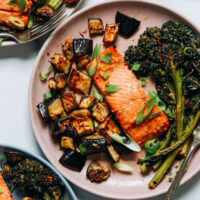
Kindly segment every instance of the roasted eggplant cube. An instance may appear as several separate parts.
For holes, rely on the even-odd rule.
[[[109,119],[106,124],[106,126],[102,129],[101,133],[104,134],[106,134],[108,131],[116,134],[120,135],[121,132],[119,128],[115,122],[110,118]]]
[[[109,115],[109,111],[105,103],[97,103],[94,108],[92,114],[93,117],[100,122],[104,122],[108,116]]]
[[[63,93],[61,98],[62,100],[63,105],[66,112],[69,112],[77,107],[77,103],[76,98],[74,92],[70,91],[67,91]]]
[[[91,78],[79,71],[74,69],[73,68],[70,74],[70,76],[68,80],[68,84],[71,88],[72,89],[81,93],[88,94],[90,90],[91,86]]]
[[[95,182],[99,183],[107,179],[110,175],[110,169],[108,167],[101,164],[97,161],[96,160],[92,160],[87,170],[87,177],[91,182]]]
[[[75,131],[77,136],[81,136],[88,135],[94,132],[94,125],[92,119],[89,117],[84,117],[79,119],[73,120],[72,124],[72,128],[73,127]]]
[[[78,58],[77,57],[76,63],[78,68],[81,69],[85,67],[89,64],[90,60],[90,56],[86,55]]]
[[[78,109],[80,110],[75,110],[69,115],[74,119],[80,119],[81,118],[90,116],[90,114],[89,110],[85,109]]]
[[[36,20],[40,22],[48,21],[52,16],[52,15],[54,11],[50,6],[46,5],[45,5],[41,7],[36,10]]]
[[[81,108],[90,109],[94,104],[96,100],[96,98],[95,97],[90,95],[91,96],[88,96],[84,95],[81,99],[80,103],[79,104],[79,108]]]
[[[51,118],[51,119],[55,120],[64,113],[64,109],[61,101],[60,98],[58,98],[56,99],[49,104],[48,109],[49,115]]]
[[[63,73],[56,73],[54,77],[50,78],[48,82],[49,82],[49,88],[55,90],[63,89],[65,87],[67,79],[65,74]]]
[[[88,21],[88,26],[90,35],[99,35],[104,33],[104,28],[102,20],[99,18],[89,18]]]
[[[71,66],[71,62],[64,57],[63,55],[56,53],[55,53],[53,57],[52,57],[50,61],[53,66],[60,72],[62,72],[66,74],[67,75],[69,71]]]
[[[106,138],[104,136],[100,135],[97,133],[94,134],[89,136],[87,136],[82,138],[82,142],[85,147],[89,150],[95,150],[96,152],[103,151],[105,150],[107,145]]]
[[[48,119],[49,118],[48,105],[45,101],[40,103],[37,105],[37,107],[42,118],[43,119]]]
[[[119,161],[120,157],[120,155],[118,153],[110,143],[108,146],[107,144],[106,154],[111,161],[112,162],[114,163]]]
[[[62,118],[61,118],[57,120],[53,129],[53,137],[54,135],[57,139],[57,136],[62,136],[64,133],[65,132],[67,131],[67,127],[71,126],[70,125],[71,120],[70,117],[64,117]]]
[[[72,149],[67,149],[62,156],[59,161],[63,166],[68,167],[72,169],[80,172],[84,166],[87,158],[86,156],[76,151],[70,150]]]
[[[119,24],[119,33],[124,36],[127,37],[129,37],[136,31],[140,24],[140,21],[139,21],[134,18],[132,18],[119,12],[117,12],[115,19],[116,23]]]
[[[64,149],[70,149],[75,151],[74,142],[73,143],[73,138],[64,136],[61,138],[61,148]]]
[[[92,54],[93,48],[93,40],[80,38],[81,39],[74,39],[73,42],[73,48],[75,57],[81,57],[85,55],[91,56],[90,55]]]
[[[105,42],[103,43],[109,44],[113,44],[115,42],[118,32],[118,24],[107,24],[106,27],[105,33],[103,41]]]
[[[69,61],[73,60],[74,56],[73,49],[73,40],[70,38],[69,38],[65,40],[65,43],[62,47],[63,52],[66,57]]]

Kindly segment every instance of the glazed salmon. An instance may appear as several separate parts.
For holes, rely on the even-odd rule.
[[[102,94],[103,94],[106,101],[109,105],[112,111],[115,115],[124,131],[126,132],[142,147],[146,141],[158,137],[162,132],[166,131],[170,124],[167,118],[164,113],[152,119],[145,119],[143,123],[139,125],[136,125],[136,118],[138,114],[149,99],[148,95],[144,92],[139,82],[133,72],[128,68],[123,57],[114,47],[110,47],[104,51],[100,54],[100,58],[106,54],[110,52],[112,53],[112,59],[110,64],[102,62],[99,58],[97,70],[93,78],[96,85]],[[120,86],[121,89],[117,92],[110,94],[104,94],[106,84],[110,84]],[[150,114],[161,112],[155,104]],[[105,80],[102,76],[105,72],[109,72],[109,77]],[[96,60],[93,60],[92,65],[93,68],[96,64]]]
[[[28,20],[28,16],[26,15],[21,15],[20,13],[12,12],[4,11],[0,10],[0,24],[5,24],[9,26],[10,27],[23,30],[27,24]],[[11,17],[18,17],[19,19],[23,21],[24,25],[25,26],[21,27],[16,26],[9,21],[10,16]]]
[[[11,8],[10,4],[10,0],[0,0],[0,10],[10,11],[15,12],[20,12],[20,10],[18,4],[19,3],[15,3]],[[30,9],[31,8],[33,4],[31,0],[26,0],[26,5],[23,11],[23,12],[27,12],[29,8]]]
[[[14,200],[14,198],[13,198],[11,193],[8,187],[3,178],[1,174],[0,175],[0,188],[2,189],[2,193],[0,195],[0,200]]]

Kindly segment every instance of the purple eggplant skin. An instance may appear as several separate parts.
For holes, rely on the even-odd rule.
[[[67,167],[76,171],[80,172],[84,166],[87,158],[86,155],[84,155],[76,151],[70,150],[72,149],[67,149],[62,156],[59,161],[63,166]]]
[[[123,36],[128,38],[129,37],[136,31],[139,26],[141,22],[134,18],[132,18],[124,14],[123,14],[118,11],[117,11],[115,19],[116,23],[119,24],[119,33]]]
[[[73,42],[73,49],[75,57],[81,57],[85,55],[91,56],[90,55],[92,54],[93,48],[93,40],[80,38],[78,39],[74,39]]]
[[[48,119],[49,117],[48,107],[48,103],[46,103],[45,101],[40,103],[37,105],[37,107],[42,118],[43,119]]]

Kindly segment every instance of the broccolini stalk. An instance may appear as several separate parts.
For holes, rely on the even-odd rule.
[[[160,160],[155,164],[153,165],[153,169],[156,170],[161,166],[162,162],[162,160]]]
[[[188,149],[190,145],[189,146],[191,139],[191,137],[187,139],[183,145],[182,149],[180,153],[181,156],[186,157]]]
[[[183,124],[184,106],[184,100],[182,95],[183,91],[182,84],[182,78],[181,74],[180,69],[176,69],[177,65],[176,67],[172,62],[171,66],[172,76],[175,88],[176,100],[176,121],[177,133],[177,137],[179,140],[182,135],[183,129]]]
[[[176,149],[185,142],[192,133],[194,130],[197,124],[200,119],[200,110],[198,110],[196,115],[191,125],[187,125],[186,129],[185,130],[185,134],[175,143],[169,147],[160,151],[160,155],[165,155],[169,153],[175,149]]]

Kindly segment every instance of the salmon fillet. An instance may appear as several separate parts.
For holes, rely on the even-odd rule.
[[[20,10],[18,4],[19,3],[15,3],[11,8],[10,4],[10,0],[0,0],[0,10],[10,11],[15,12],[20,12]],[[33,4],[31,0],[26,0],[26,5],[23,11],[23,12],[27,12],[29,8],[30,9],[31,8]]]
[[[4,193],[0,194],[0,200],[14,200],[14,198],[13,198],[11,193],[8,187],[3,178],[1,174],[0,175],[0,187],[2,188],[3,192]]]
[[[0,24],[5,24],[9,26],[10,27],[23,30],[27,24],[28,20],[28,16],[26,15],[21,15],[20,13],[12,12],[4,11],[0,10]],[[9,17],[17,17],[24,22],[24,26],[22,27],[20,27],[16,26],[9,21]]]
[[[158,137],[162,132],[166,131],[170,124],[167,118],[164,113],[150,120],[151,119],[146,118],[140,125],[136,125],[136,118],[138,114],[141,110],[144,105],[149,99],[148,95],[144,92],[139,82],[133,72],[128,68],[123,57],[114,47],[110,47],[104,51],[100,54],[100,58],[106,54],[112,51],[112,59],[110,64],[102,62],[99,58],[97,70],[93,78],[96,85],[102,94],[103,94],[106,101],[115,115],[124,131],[128,133],[141,147],[145,144],[145,142],[151,139]],[[121,88],[119,91],[112,94],[104,94],[105,89],[107,83],[120,86]],[[150,114],[150,115],[161,111],[155,104]],[[102,76],[105,72],[109,72],[109,77],[105,80]],[[93,60],[91,67],[93,68],[96,64],[96,60]]]

